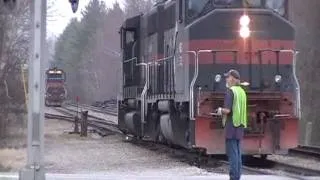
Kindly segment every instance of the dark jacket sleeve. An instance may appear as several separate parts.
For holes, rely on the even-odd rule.
[[[226,108],[230,110],[231,111],[232,111],[233,101],[233,94],[232,90],[228,89],[227,90],[225,94],[224,103],[224,108]]]

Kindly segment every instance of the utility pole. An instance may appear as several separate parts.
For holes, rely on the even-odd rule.
[[[32,44],[30,53],[29,68],[29,82],[28,115],[28,138],[27,153],[28,157],[27,160],[27,164],[24,169],[20,171],[19,176],[20,180],[45,180],[45,174],[43,158],[44,134],[43,130],[44,128],[44,80],[42,71],[45,60],[45,56],[44,54],[45,50],[46,24],[46,5],[47,0],[32,0],[31,3],[32,29],[31,27],[32,37]]]

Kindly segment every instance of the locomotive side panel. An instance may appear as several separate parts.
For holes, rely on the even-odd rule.
[[[133,66],[137,66],[137,64],[124,65],[123,74],[124,72],[124,89],[123,98],[119,103],[119,127],[123,132],[137,136],[149,137],[155,140],[160,140],[164,137],[166,141],[171,141],[171,143],[187,146],[187,139],[190,133],[189,129],[188,110],[187,98],[185,98],[188,77],[185,73],[188,65],[183,63],[181,57],[178,61],[174,61],[174,55],[176,51],[176,38],[180,36],[176,32],[176,1],[169,2],[160,4],[154,8],[147,14],[140,16],[140,32],[139,37],[142,57],[138,57],[139,62],[148,64],[148,74],[146,75],[146,68],[141,66],[140,76],[140,86],[135,90],[134,83],[129,86],[128,81],[138,74],[132,72]],[[149,80],[146,97],[145,109],[143,111],[143,92],[142,90],[147,79]],[[127,56],[128,52],[131,47],[127,44],[123,43],[123,49],[125,57],[124,60],[130,58],[138,58],[133,56]],[[127,28],[128,22],[134,18],[129,18],[123,26]],[[175,101],[175,97],[180,95],[180,101]],[[122,39],[126,39],[123,34],[128,30],[122,33]]]

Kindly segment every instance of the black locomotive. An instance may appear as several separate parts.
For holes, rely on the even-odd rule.
[[[205,150],[209,154],[225,154],[224,133],[220,118],[211,115],[212,109],[222,106],[225,88],[225,81],[222,74],[232,68],[239,70],[248,95],[249,126],[246,131],[243,143],[244,154],[257,154],[264,155],[283,152],[289,148],[297,146],[298,119],[300,118],[300,106],[299,85],[294,72],[296,52],[294,50],[294,27],[288,20],[288,0],[164,0],[159,2],[147,13],[126,19],[121,28],[121,46],[123,58],[123,79],[121,95],[118,104],[119,128],[126,134],[140,138],[166,142],[188,148]]]

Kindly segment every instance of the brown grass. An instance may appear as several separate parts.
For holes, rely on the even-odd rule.
[[[17,149],[11,148],[12,149],[7,148],[5,149],[0,149],[0,159],[1,165],[4,169],[6,171],[17,171],[23,167],[26,163],[26,152],[27,152],[25,148],[21,149]]]

